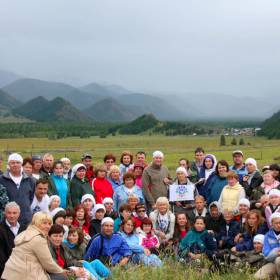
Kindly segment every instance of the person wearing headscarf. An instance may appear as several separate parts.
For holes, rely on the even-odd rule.
[[[92,219],[90,223],[89,231],[89,235],[92,237],[93,237],[98,234],[101,233],[101,222],[104,217],[106,210],[104,205],[102,204],[96,204],[94,207],[92,213],[93,211]]]

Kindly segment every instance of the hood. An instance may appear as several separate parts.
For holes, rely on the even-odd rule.
[[[41,235],[44,239],[45,237],[45,236],[36,226],[30,225],[28,228],[17,236],[16,235],[15,241],[15,245],[18,246],[25,243],[30,241],[35,237],[39,235]]]
[[[212,217],[210,209],[212,205],[215,205],[217,207],[219,216],[221,215],[221,211],[219,203],[216,201],[212,201],[214,202],[210,203],[208,210],[209,213]]]
[[[217,163],[217,161],[215,155],[211,154],[208,154],[204,157],[203,162],[203,166],[206,170],[205,163],[205,159],[207,158],[211,158],[213,162],[213,166],[212,166],[211,170],[215,170]]]

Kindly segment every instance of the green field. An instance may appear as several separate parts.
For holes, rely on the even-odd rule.
[[[260,137],[243,137],[246,144],[245,146],[233,146],[229,144],[226,146],[219,146],[219,137],[187,136],[177,136],[175,137],[139,135],[141,136],[112,136],[105,138],[93,137],[85,139],[75,138],[68,138],[56,140],[51,140],[44,138],[0,139],[0,153],[4,155],[10,152],[20,152],[24,157],[33,154],[43,154],[48,151],[52,152],[58,160],[61,156],[68,156],[74,164],[79,161],[82,153],[87,152],[93,153],[94,163],[101,163],[105,153],[112,152],[118,159],[123,150],[129,150],[134,154],[139,150],[143,150],[147,152],[148,156],[148,161],[150,161],[152,152],[157,149],[162,150],[165,155],[165,163],[173,172],[177,166],[178,159],[182,157],[193,159],[194,149],[198,146],[202,146],[207,153],[212,153],[216,155],[217,159],[223,159],[231,161],[231,152],[236,149],[241,149],[245,154],[245,158],[250,157],[254,157],[257,161],[260,167],[266,164],[275,162],[279,162],[280,152],[280,140],[270,140]],[[231,142],[232,137],[227,137],[227,143]]]

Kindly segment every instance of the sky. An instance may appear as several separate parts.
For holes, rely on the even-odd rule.
[[[64,82],[78,86],[92,82],[96,82],[121,85],[130,89],[144,92],[185,93],[203,93],[212,92],[236,95],[269,96],[278,93],[280,88],[279,70],[280,60],[280,0],[263,1],[255,0],[110,0],[85,0],[81,1],[67,0],[0,0],[0,69],[14,72],[29,77]]]

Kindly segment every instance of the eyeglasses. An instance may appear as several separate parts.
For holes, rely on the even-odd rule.
[[[112,160],[106,160],[106,163],[114,163],[114,161]]]
[[[137,210],[138,213],[144,212],[143,213],[147,211],[145,210]]]

